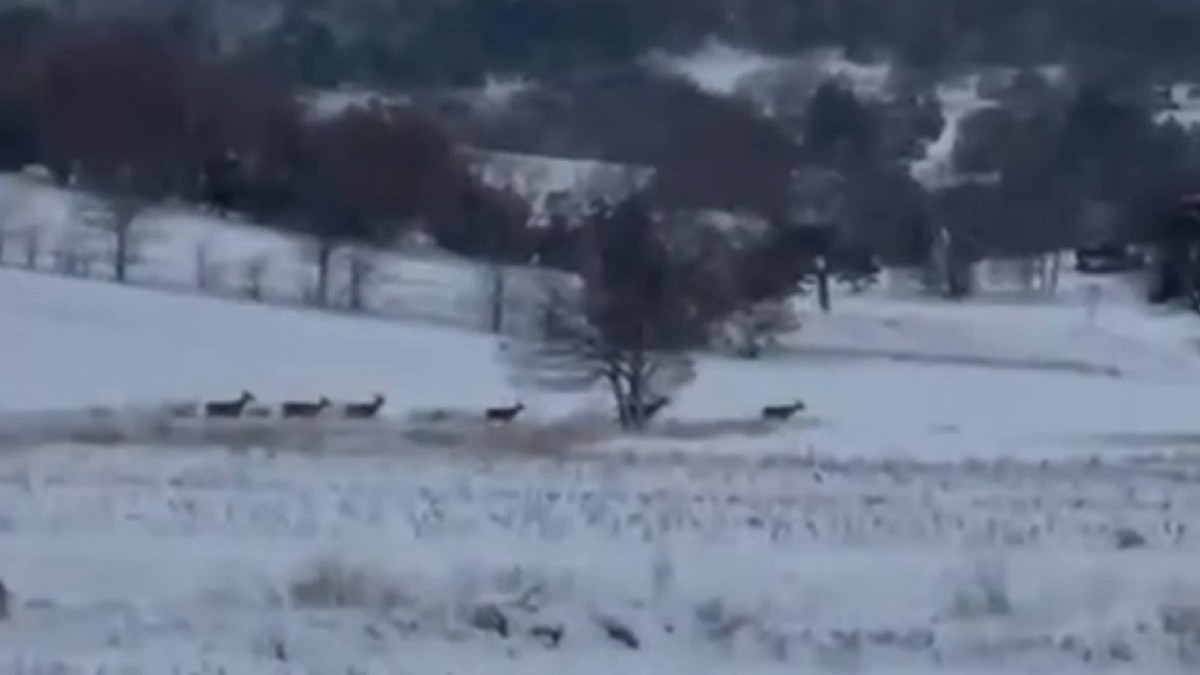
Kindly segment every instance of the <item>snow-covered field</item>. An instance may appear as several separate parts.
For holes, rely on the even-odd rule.
[[[398,446],[369,458],[77,446],[5,458],[0,475],[0,560],[13,615],[0,626],[0,672],[33,672],[30,663],[65,665],[59,672],[226,673],[602,673],[618,667],[635,673],[932,672],[1090,672],[1107,665],[1129,672],[1182,672],[1195,667],[1196,646],[1188,644],[1200,598],[1195,566],[1200,467],[1162,461],[1139,464],[1034,463],[980,464],[814,460],[721,462],[706,459],[577,461],[408,455]],[[638,649],[607,635],[616,625],[632,633]],[[557,646],[543,634],[562,630]]]
[[[706,356],[698,378],[665,413],[657,430],[638,444],[671,447],[676,443],[768,453],[831,448],[874,456],[927,453],[934,446],[959,452],[1002,454],[1091,442],[1098,436],[1190,434],[1195,428],[1191,394],[1200,381],[1193,349],[1195,330],[1189,317],[1156,317],[1115,292],[1090,323],[1084,308],[1065,297],[1061,303],[958,306],[872,297],[841,299],[834,315],[807,312],[803,329],[785,342],[779,355],[756,363]],[[528,434],[543,434],[557,444],[562,435],[607,445],[631,443],[610,433],[603,392],[556,394],[515,389],[490,337],[426,325],[267,307],[12,270],[0,270],[1,362],[7,381],[21,384],[0,389],[0,433],[14,439],[63,440],[63,434],[100,433],[148,441],[147,433],[194,437],[193,421],[159,420],[162,402],[233,397],[248,388],[264,403],[289,399],[367,400],[376,391],[389,397],[382,426],[401,432],[439,410],[459,421],[454,443],[487,442],[487,427],[475,424],[485,407],[523,400],[528,406]],[[799,398],[806,400],[812,412],[796,424],[773,430],[756,420],[761,406]],[[276,429],[276,421],[255,422]]]
[[[0,269],[0,577],[10,595],[0,629],[0,673],[596,673],[971,672],[1185,672],[1200,663],[1200,574],[1197,570],[1200,482],[1194,402],[1200,390],[1192,317],[1152,316],[1119,281],[1105,284],[1102,307],[1089,319],[1082,300],[1084,281],[1067,277],[1062,296],[1037,303],[939,303],[868,296],[838,299],[834,315],[807,314],[803,330],[762,363],[704,357],[699,378],[643,437],[617,435],[600,393],[554,394],[516,389],[485,336],[426,325],[275,308]],[[389,396],[382,420],[208,422],[165,417],[162,402],[234,395],[245,387],[267,403],[287,398],[367,399],[376,390]],[[811,409],[796,421],[772,427],[757,421],[759,407],[800,396]],[[480,422],[482,407],[526,401],[529,415],[501,429]]]
[[[315,281],[304,241],[243,223],[223,223],[183,210],[155,209],[142,218],[131,279],[141,288],[98,283],[103,261],[84,279],[14,269],[54,270],[68,253],[109,256],[112,243],[81,223],[77,198],[46,186],[2,176],[0,187],[0,456],[0,673],[425,674],[972,673],[1194,672],[1200,664],[1200,434],[1194,409],[1200,389],[1200,324],[1193,315],[1155,315],[1125,281],[1066,277],[1053,298],[1001,297],[957,303],[869,294],[836,298],[832,315],[805,310],[802,329],[759,363],[705,355],[696,381],[640,436],[618,434],[602,392],[558,394],[520,389],[498,360],[492,338],[443,326],[482,326],[487,281],[468,263],[427,253],[380,256],[368,301],[376,314],[423,319],[423,324],[300,310]],[[247,388],[265,405],[326,395],[339,402],[387,395],[381,419],[282,421],[275,416],[222,422],[176,418],[166,408],[207,398],[232,398]],[[680,69],[715,91],[730,92],[749,73],[786,64],[713,48]],[[983,103],[972,86],[940,89],[952,122],[915,170],[924,180],[942,180],[958,119]],[[829,61],[823,71],[843,73],[861,92],[879,89],[887,70]],[[759,408],[799,398],[809,409],[790,423],[761,422]],[[484,424],[482,408],[519,401],[529,409],[510,426]],[[202,296],[245,298],[256,278],[270,306]],[[1101,291],[1095,312],[1087,310],[1093,286]],[[513,271],[517,291],[531,273]]]
[[[112,245],[82,225],[72,195],[6,176],[0,275],[0,582],[1,675],[9,673],[488,673],[843,673],[1186,672],[1200,664],[1200,572],[1195,564],[1200,513],[1200,439],[1194,403],[1200,390],[1199,324],[1193,316],[1151,313],[1128,280],[1064,276],[1058,294],[1037,299],[1008,293],[956,304],[880,293],[836,297],[832,315],[803,308],[802,329],[761,362],[703,356],[697,380],[640,436],[617,434],[603,392],[549,393],[518,388],[487,335],[444,327],[482,325],[486,279],[468,263],[429,254],[382,255],[369,299],[377,314],[424,319],[421,324],[299,309],[315,280],[302,241],[259,228],[161,208],[145,215],[130,287],[50,273],[68,252]],[[271,406],[285,399],[367,400],[377,392],[388,397],[381,419],[280,421]],[[268,417],[220,421],[177,418],[167,408],[210,398],[231,398],[252,390]],[[800,398],[809,409],[789,424],[762,423],[759,408]],[[488,426],[481,411],[519,400],[529,407],[511,426]],[[253,269],[260,268],[265,304],[243,302]],[[535,274],[517,269],[509,280],[518,292]],[[32,247],[36,271],[21,270]]]

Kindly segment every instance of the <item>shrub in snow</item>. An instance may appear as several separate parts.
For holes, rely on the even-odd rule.
[[[1108,645],[1108,657],[1114,661],[1129,663],[1135,660],[1135,654],[1132,646],[1126,641],[1122,639],[1117,639]]]
[[[715,598],[700,604],[696,609],[695,614],[697,622],[706,636],[712,641],[727,641],[733,639],[740,630],[754,621],[749,615],[742,613],[729,613],[721,598]]]
[[[759,302],[735,312],[722,324],[718,327],[715,339],[719,346],[729,349],[736,355],[744,358],[753,359],[759,358],[765,350],[776,347],[781,336],[800,329],[800,320],[789,299],[771,300]]]
[[[364,570],[349,567],[337,560],[323,560],[318,562],[308,574],[292,582],[288,590],[293,607],[315,609],[345,608],[392,608],[405,603],[405,596],[400,590],[385,580]]]
[[[1178,642],[1178,655],[1181,660],[1190,662],[1200,657],[1200,630],[1200,605],[1190,604],[1177,604],[1163,607],[1159,610],[1160,622],[1163,632],[1176,638]]]
[[[663,552],[655,561],[652,572],[652,589],[655,599],[660,601],[666,597],[670,590],[673,584],[675,576],[675,569],[669,554]]]
[[[1147,545],[1147,541],[1143,535],[1135,529],[1127,527],[1122,527],[1114,531],[1114,536],[1118,550],[1124,550],[1143,547]]]
[[[979,566],[964,584],[955,590],[950,611],[951,616],[961,619],[971,619],[1000,616],[1006,616],[1012,612],[1012,605],[1006,589],[1006,580],[1003,568],[999,566]]]
[[[549,625],[538,624],[533,626],[529,629],[529,636],[542,640],[545,645],[550,648],[556,647],[560,644],[565,632],[565,628],[561,624]]]
[[[473,608],[470,617],[470,624],[481,631],[494,633],[503,639],[510,636],[510,622],[502,610],[494,604],[486,603]]]
[[[612,617],[601,616],[596,618],[597,622],[609,638],[621,644],[630,649],[635,650],[640,649],[640,641],[634,631],[627,626]]]
[[[264,280],[268,270],[269,260],[266,255],[260,255],[253,258],[246,263],[242,271],[243,276],[242,291],[246,297],[256,302],[262,302],[264,298]]]

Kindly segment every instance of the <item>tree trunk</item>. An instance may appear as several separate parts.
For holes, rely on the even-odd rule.
[[[332,241],[322,239],[317,242],[317,251],[316,260],[318,277],[314,300],[316,305],[325,306],[328,302],[328,291],[332,258],[336,247]]]
[[[831,303],[829,283],[829,273],[827,261],[823,256],[819,256],[816,260],[817,289],[819,306],[823,312],[828,313],[831,308]]]
[[[626,400],[628,411],[628,428],[637,432],[644,428],[646,359],[643,351],[639,347],[631,354],[628,377],[628,394]]]
[[[622,429],[628,429],[629,427],[627,398],[620,375],[611,371],[607,378],[613,395],[616,406],[619,424]]]
[[[362,311],[366,310],[365,292],[372,270],[372,262],[367,258],[368,252],[359,250],[353,252],[350,260],[349,281],[349,302],[351,311]]]
[[[210,251],[208,242],[202,242],[196,246],[195,255],[196,277],[195,281],[196,287],[202,291],[208,291],[210,284]]]
[[[139,206],[135,199],[130,197],[119,197],[110,202],[111,213],[113,220],[111,224],[115,247],[113,266],[114,278],[119,283],[125,283],[128,278],[128,270],[133,257],[136,244],[134,238],[136,234],[134,224],[138,214]]]
[[[490,309],[490,327],[493,334],[498,334],[503,330],[506,289],[506,274],[502,265],[494,265],[491,270]]]
[[[125,224],[118,223],[115,232],[116,246],[114,264],[114,274],[115,280],[119,283],[125,283],[127,279],[129,257],[130,239],[130,228]]]
[[[26,257],[25,262],[28,269],[36,269],[40,250],[40,236],[37,227],[31,227],[28,233],[28,237],[26,243]]]
[[[1046,290],[1048,295],[1056,295],[1058,289],[1061,273],[1062,255],[1056,251],[1050,255],[1047,275]]]

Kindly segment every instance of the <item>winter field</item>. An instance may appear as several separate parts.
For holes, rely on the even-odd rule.
[[[1200,324],[1194,316],[1152,313],[1131,281],[1066,276],[1052,298],[998,291],[961,304],[909,297],[895,279],[861,296],[838,296],[829,316],[804,307],[801,330],[760,362],[705,355],[696,381],[640,436],[618,434],[604,393],[552,394],[517,387],[485,334],[487,278],[472,264],[427,252],[378,255],[368,300],[376,318],[304,309],[315,276],[305,242],[244,223],[219,224],[193,212],[157,208],[140,221],[132,287],[103,282],[112,247],[74,196],[20,178],[0,177],[0,579],[0,673],[484,675],[526,674],[969,673],[1194,672],[1200,662],[1200,435],[1194,405],[1200,390]],[[274,404],[286,399],[367,400],[377,392],[388,398],[379,420],[279,420]],[[266,417],[219,421],[177,417],[171,408],[252,390]],[[956,125],[950,124],[917,175],[940,181]],[[764,424],[759,409],[800,397],[809,409],[788,423]],[[529,407],[512,425],[487,425],[482,409],[520,401]],[[967,90],[950,89],[961,115],[982,103]],[[536,275],[513,269],[509,288],[517,297]],[[867,69],[846,73],[867,88],[881,75]],[[733,67],[712,86],[730,88],[741,72]],[[345,280],[335,274],[334,295],[345,295]]]
[[[1193,400],[1200,389],[1192,317],[1151,315],[1121,281],[1104,282],[1101,307],[1089,318],[1083,299],[1087,281],[1068,276],[1055,299],[948,304],[871,295],[838,299],[834,315],[806,314],[804,328],[762,363],[705,357],[698,378],[642,437],[617,435],[601,393],[551,394],[515,388],[487,336],[428,325],[254,305],[9,269],[0,271],[0,373],[0,576],[10,596],[0,630],[0,673],[598,673],[953,672],[1186,672],[1200,662],[1200,574],[1196,567],[1200,474]],[[286,398],[366,399],[377,390],[389,398],[381,420],[208,421],[172,418],[163,403],[234,395],[247,387],[266,405]],[[770,427],[758,420],[759,407],[798,398],[810,409],[795,421]],[[516,401],[530,407],[512,426],[488,427],[481,409]]]

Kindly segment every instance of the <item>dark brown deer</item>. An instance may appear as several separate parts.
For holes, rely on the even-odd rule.
[[[365,419],[374,418],[385,403],[385,397],[381,394],[376,394],[371,402],[365,403],[350,403],[345,405],[345,417],[352,419]]]
[[[788,405],[781,405],[767,406],[762,409],[762,418],[765,420],[780,421],[785,421],[792,417],[795,413],[805,409],[805,405],[802,401],[798,400],[793,403]]]
[[[671,398],[664,396],[660,396],[650,402],[642,404],[640,420],[645,421],[650,421],[657,415],[659,411],[671,403]]]
[[[243,391],[241,395],[238,399],[229,401],[211,401],[205,402],[204,407],[206,416],[211,417],[240,417],[246,405],[255,400],[254,395],[248,391]]]
[[[495,407],[486,409],[486,418],[488,421],[511,422],[525,407],[524,403],[518,402],[515,406],[505,407]]]
[[[331,405],[331,400],[323,395],[317,402],[297,401],[290,401],[284,402],[281,406],[281,416],[284,418],[311,418],[316,416],[323,410]]]

